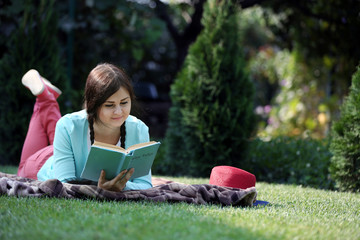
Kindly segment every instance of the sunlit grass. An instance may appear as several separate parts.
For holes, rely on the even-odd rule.
[[[257,183],[258,199],[268,201],[272,204],[265,207],[246,208],[230,207],[223,207],[216,205],[191,205],[183,203],[155,203],[142,201],[138,202],[106,202],[91,200],[74,200],[50,198],[21,198],[4,196],[0,196],[0,239],[360,239],[360,194],[334,192],[300,187],[300,186]],[[208,183],[208,179],[165,177],[172,180],[194,184]],[[17,169],[0,167],[0,171],[14,173]]]

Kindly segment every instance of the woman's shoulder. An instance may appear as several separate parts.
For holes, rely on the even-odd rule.
[[[67,114],[62,117],[63,118],[71,119],[74,120],[78,120],[87,119],[87,113],[85,109],[82,110],[70,113]]]
[[[129,115],[127,119],[126,120],[126,127],[129,128],[129,127],[132,128],[146,128],[146,129],[148,128],[146,124],[143,121],[136,117],[132,115]]]
[[[149,140],[149,129],[147,125],[141,120],[134,116],[130,115],[127,119],[125,125],[126,123],[126,146],[130,146],[139,143],[148,142]]]
[[[85,109],[79,111],[66,114],[62,117],[59,119],[58,124],[72,125],[76,125],[80,124],[82,125],[87,122],[87,114]]]
[[[127,119],[126,118],[126,123],[130,123],[141,124],[145,124],[143,121],[136,117],[132,115],[129,115]]]

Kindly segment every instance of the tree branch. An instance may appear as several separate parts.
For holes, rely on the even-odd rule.
[[[168,6],[159,0],[156,0],[157,7],[156,5],[155,11],[158,17],[165,22],[168,30],[176,46],[178,55],[177,62],[178,67],[181,66],[186,56],[188,48],[192,42],[194,42],[202,29],[201,20],[203,12],[203,6],[206,0],[201,0],[197,1],[194,5],[194,12],[191,17],[191,22],[185,27],[184,31],[180,34],[178,29],[174,25],[170,17],[167,12]]]
[[[335,19],[328,15],[324,14],[318,14],[311,11],[311,8],[303,4],[300,3],[302,2],[294,1],[293,2],[293,6],[299,10],[305,15],[312,18],[325,20],[326,21],[330,23],[339,24],[344,24],[341,19]]]
[[[174,25],[170,17],[167,12],[167,8],[169,7],[159,0],[156,0],[156,6],[155,11],[158,17],[165,22],[168,30],[171,36],[174,40],[178,38],[179,37],[179,33],[177,28]]]
[[[159,18],[165,22],[170,35],[174,42],[176,46],[177,50],[177,64],[180,68],[186,56],[189,46],[195,41],[197,37],[200,33],[203,28],[201,21],[203,13],[203,6],[206,0],[201,0],[193,1],[194,12],[191,18],[191,22],[187,25],[182,33],[180,33],[173,23],[167,11],[168,5],[163,3],[159,0],[155,0],[156,4],[155,12]],[[244,9],[261,3],[266,0],[234,0],[234,2],[240,5]],[[188,0],[186,3],[188,4]]]
[[[242,9],[247,9],[245,8],[253,7],[255,5],[261,4],[263,2],[267,0],[235,0],[234,2],[240,5]]]

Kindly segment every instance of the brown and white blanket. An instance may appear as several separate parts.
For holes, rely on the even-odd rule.
[[[217,204],[225,206],[234,206],[251,207],[256,200],[257,192],[255,187],[244,189],[229,188],[206,184],[201,184],[191,185],[153,178],[154,187],[146,190],[134,190],[118,192],[107,191],[99,188],[93,185],[86,185],[63,183],[55,179],[45,181],[41,181],[15,176],[17,175],[2,173],[0,171],[0,195],[16,196],[21,197],[45,197],[68,198],[75,198],[86,199],[91,198],[101,200],[121,201],[130,200],[141,200],[159,202],[185,202],[191,204]]]

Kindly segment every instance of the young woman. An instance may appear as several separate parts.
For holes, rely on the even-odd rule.
[[[85,109],[61,117],[58,104],[56,99],[62,92],[44,78],[35,70],[28,71],[22,78],[22,82],[36,97],[36,102],[23,148],[18,171],[19,176],[42,180],[56,178],[63,182],[82,182],[80,175],[85,164],[90,147],[94,140],[119,146],[126,148],[132,145],[149,141],[149,134],[148,127],[140,120],[130,114],[131,106],[135,97],[133,89],[128,76],[119,68],[111,64],[104,63],[97,66],[89,73],[85,88]],[[151,171],[145,176],[128,181],[135,170],[132,169],[128,171],[124,170],[112,180],[106,180],[106,172],[102,171],[97,184],[100,188],[113,191],[118,191],[134,189],[146,189],[152,187],[151,180]]]

